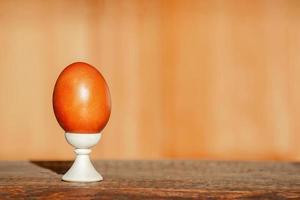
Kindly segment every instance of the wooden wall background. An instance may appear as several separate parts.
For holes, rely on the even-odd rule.
[[[207,1],[201,0],[160,0],[62,1],[41,1],[1,0],[0,7],[0,159],[70,159],[74,156],[71,148],[65,141],[62,130],[56,121],[52,109],[51,101],[53,86],[58,75],[65,66],[75,61],[84,61],[98,67],[107,79],[111,89],[113,109],[111,119],[104,132],[103,140],[94,148],[93,158],[142,159],[180,158],[223,159],[262,159],[293,160],[300,159],[300,0],[242,0]]]

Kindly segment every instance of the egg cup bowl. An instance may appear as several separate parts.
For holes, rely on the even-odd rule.
[[[101,133],[72,133],[66,132],[65,135],[67,142],[75,148],[74,152],[76,153],[76,158],[73,164],[70,169],[66,172],[62,178],[63,181],[74,182],[94,182],[103,180],[102,176],[98,173],[91,162],[89,155],[91,151],[91,147],[95,146],[99,141],[101,138]]]

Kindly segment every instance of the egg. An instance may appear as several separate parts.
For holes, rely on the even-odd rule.
[[[78,62],[71,64],[64,69],[59,76],[56,82],[53,93],[53,107],[56,118],[61,127],[67,132],[87,134],[92,133],[99,133],[106,125],[109,119],[111,111],[111,102],[109,88],[102,74],[94,67],[89,64],[82,62]]]

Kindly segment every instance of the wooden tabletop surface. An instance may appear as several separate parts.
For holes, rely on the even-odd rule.
[[[202,199],[285,199],[289,198],[294,199],[300,199],[300,163],[286,162],[250,162],[228,161],[178,161],[167,160],[159,161],[118,161],[101,160],[93,162],[96,168],[104,177],[103,182],[89,183],[73,183],[61,181],[61,176],[70,167],[72,163],[68,161],[0,161],[0,199],[37,199],[41,198],[54,199]]]

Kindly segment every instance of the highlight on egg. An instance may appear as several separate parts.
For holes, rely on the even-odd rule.
[[[59,76],[56,82],[53,93],[53,107],[56,118],[61,127],[67,132],[76,133],[99,133],[106,125],[109,119],[111,112],[111,100],[108,86],[102,74],[94,67],[89,64],[82,62],[76,62],[71,64],[64,69]]]

